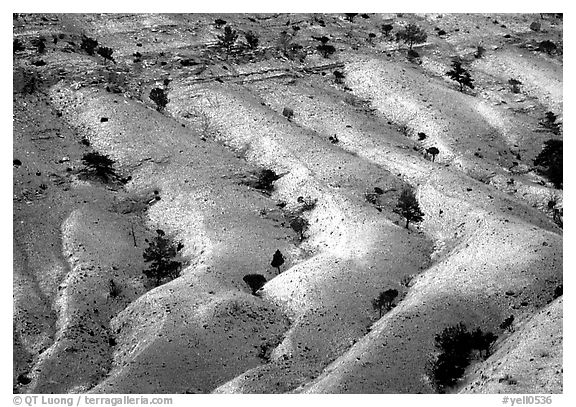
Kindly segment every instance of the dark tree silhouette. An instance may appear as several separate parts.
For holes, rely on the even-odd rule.
[[[488,358],[490,354],[490,348],[493,342],[495,342],[498,337],[491,332],[484,333],[479,327],[471,334],[472,347],[478,350],[481,357]],[[481,353],[484,352],[484,354]]]
[[[97,54],[103,57],[105,61],[109,60],[115,62],[112,56],[113,52],[112,48],[106,47],[101,47],[103,46],[97,48]]]
[[[156,104],[158,112],[159,111],[163,111],[165,108],[169,101],[169,100],[166,93],[164,89],[160,88],[153,88],[150,92],[149,98]]]
[[[84,154],[82,161],[85,167],[81,172],[92,174],[106,182],[110,180],[118,177],[113,167],[114,161],[106,155],[101,154],[97,152],[92,152]]]
[[[516,79],[512,78],[507,82],[512,86],[512,92],[516,94],[519,93],[520,93],[520,85],[522,85],[522,82]]]
[[[382,308],[386,309],[387,312],[392,308],[394,299],[398,296],[398,291],[395,289],[389,289],[382,292],[381,291],[378,297],[372,300],[372,305],[374,309],[379,311],[379,319],[382,315]]]
[[[353,19],[359,14],[357,13],[345,13],[345,19],[351,22],[353,22]]]
[[[305,233],[309,226],[309,224],[308,220],[299,215],[297,216],[293,216],[289,218],[289,223],[291,228],[297,233],[298,233],[300,241],[303,241],[305,238]]]
[[[150,246],[143,252],[144,261],[151,263],[148,269],[143,271],[146,277],[154,281],[156,287],[160,285],[163,280],[172,280],[179,277],[182,264],[180,261],[174,260],[178,253],[183,247],[181,243],[177,245],[172,242],[169,238],[165,237],[165,232],[160,229],[156,230],[157,236],[152,239],[152,241],[145,240]]]
[[[281,273],[280,268],[280,266],[284,264],[284,258],[280,250],[276,250],[276,251],[273,255],[273,257],[271,262],[271,266],[277,268],[279,274]]]
[[[440,154],[439,153],[439,149],[435,147],[431,147],[427,149],[426,150],[426,154],[428,154],[432,155],[432,160],[434,163],[436,155]]]
[[[254,185],[255,188],[269,192],[274,189],[274,182],[280,178],[280,176],[276,174],[273,170],[268,169],[264,169],[258,173],[258,178]]]
[[[381,30],[385,37],[388,37],[390,33],[393,29],[393,25],[391,24],[382,24],[381,29]]]
[[[423,220],[424,213],[420,209],[417,199],[414,193],[411,189],[404,189],[401,194],[398,201],[395,211],[401,215],[406,219],[406,228],[409,228],[409,223],[411,222],[415,223],[420,222]]]
[[[534,160],[534,165],[542,167],[542,171],[554,185],[556,188],[563,189],[563,141],[556,139],[550,139],[545,142],[542,150]]]
[[[222,48],[226,49],[229,51],[231,50],[238,37],[238,36],[237,32],[227,25],[224,29],[224,34],[220,35],[218,35],[218,41],[219,39],[218,45]]]
[[[316,48],[324,58],[327,58],[336,51],[335,47],[329,44],[328,45],[329,38],[325,36],[317,38],[313,36],[313,38],[320,41],[322,43],[316,47]]]
[[[425,42],[427,38],[427,34],[422,28],[415,24],[411,23],[403,29],[396,34],[396,41],[402,41],[409,45],[409,49],[412,50],[414,44],[417,44]]]
[[[539,51],[544,52],[550,55],[557,50],[557,45],[553,42],[549,40],[545,40],[541,42],[540,41],[538,48]]]
[[[13,53],[14,53],[26,50],[22,42],[18,39],[14,39],[13,42]]]
[[[474,90],[473,80],[469,72],[462,66],[462,62],[457,58],[452,61],[452,69],[445,74],[459,84],[459,89],[462,93],[464,85],[470,88]]]
[[[244,34],[248,47],[248,48],[252,49],[256,49],[258,45],[259,41],[258,37],[257,36],[254,32],[250,31],[249,31]]]
[[[264,286],[267,281],[265,277],[263,275],[259,274],[248,274],[243,277],[243,281],[249,286],[252,291],[252,295],[256,295],[257,291]]]
[[[41,36],[42,37],[35,38],[31,40],[31,44],[35,47],[36,47],[37,52],[41,54],[45,52],[46,46],[46,40],[45,38]]]
[[[332,73],[334,74],[335,82],[337,84],[344,84],[345,74],[340,71],[336,70]]]
[[[217,20],[216,18],[214,25],[215,23],[216,28],[220,28],[228,23],[224,20],[219,18]]]
[[[95,50],[98,45],[98,41],[89,37],[85,35],[83,35],[81,42],[80,48],[84,50],[90,55],[94,55]]]
[[[544,119],[539,122],[540,125],[545,128],[551,131],[555,134],[559,134],[560,132],[560,126],[558,122],[556,121],[557,117],[553,112],[549,111],[545,113],[545,115]]]

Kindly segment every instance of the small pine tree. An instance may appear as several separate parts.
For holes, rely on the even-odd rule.
[[[264,286],[267,281],[265,277],[263,275],[259,274],[248,274],[243,277],[243,281],[249,286],[252,292],[252,295],[257,295],[257,291]]]
[[[427,34],[422,28],[415,24],[411,23],[402,30],[396,34],[396,41],[402,41],[409,45],[409,49],[412,50],[414,44],[424,43],[427,38]]]
[[[556,139],[550,139],[545,142],[542,150],[534,160],[534,165],[543,167],[543,172],[554,185],[557,189],[563,189],[563,141]]]
[[[462,65],[461,61],[457,58],[452,61],[452,69],[445,74],[459,84],[459,88],[460,92],[463,92],[463,87],[466,86],[470,88],[470,89],[474,89],[473,80],[470,74]]]
[[[88,55],[94,55],[95,50],[98,45],[98,41],[89,37],[85,35],[83,35],[81,42],[80,48],[86,51]]]
[[[183,247],[182,243],[175,245],[169,238],[165,237],[165,232],[160,229],[156,230],[157,236],[150,241],[145,240],[150,246],[143,252],[144,261],[151,263],[149,268],[143,271],[144,275],[149,279],[154,281],[156,287],[160,285],[163,280],[172,280],[179,277],[182,264],[180,261],[174,260],[178,253]]]
[[[86,168],[81,171],[92,174],[100,178],[105,182],[118,177],[113,167],[114,161],[106,155],[101,154],[97,152],[90,152],[83,155],[82,161]]]
[[[308,220],[303,217],[298,215],[299,216],[292,216],[289,220],[290,227],[297,233],[298,233],[299,239],[302,242],[305,238],[305,233],[309,226],[309,224]]]
[[[166,93],[164,89],[160,88],[153,88],[150,92],[149,98],[155,103],[157,107],[156,107],[158,111],[163,111],[165,108],[169,101],[169,100]]]
[[[280,268],[280,266],[284,264],[284,258],[280,250],[276,250],[276,251],[273,255],[273,257],[271,262],[271,266],[277,268],[279,274],[281,273]]]
[[[398,201],[396,208],[396,212],[402,215],[406,219],[406,223],[405,227],[409,229],[409,222],[417,223],[423,221],[424,214],[421,210],[418,202],[416,197],[414,193],[411,189],[404,189],[401,194]]]
[[[225,49],[229,51],[231,50],[238,37],[238,33],[229,26],[227,25],[224,29],[224,34],[218,36],[218,40],[219,40],[218,44],[220,47]]]
[[[560,132],[560,126],[558,122],[556,122],[557,118],[557,117],[553,112],[549,111],[545,113],[545,118],[538,123],[545,128],[550,130],[554,134],[559,134]]]

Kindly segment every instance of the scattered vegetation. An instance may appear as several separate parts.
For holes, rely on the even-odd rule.
[[[280,176],[276,174],[273,170],[267,169],[262,169],[257,175],[257,180],[250,185],[255,188],[264,191],[269,192],[273,191],[274,187],[274,182],[280,178]]]
[[[181,261],[177,260],[177,257],[182,248],[184,247],[182,243],[176,244],[170,240],[160,228],[156,230],[157,235],[151,241],[145,240],[149,245],[143,253],[144,261],[150,263],[149,268],[143,271],[144,275],[153,282],[156,288],[163,283],[170,281],[180,276],[180,272],[183,265]]]
[[[440,152],[438,148],[436,147],[430,147],[425,150],[427,156],[428,154],[432,156],[432,160],[434,163],[435,159],[435,158],[439,153]]]
[[[45,52],[46,46],[46,40],[45,38],[41,36],[42,37],[35,38],[31,40],[31,44],[36,48],[37,52],[41,54]]]
[[[412,283],[412,282],[414,279],[414,275],[407,275],[403,277],[402,278],[400,282],[401,285],[407,288],[411,287]]]
[[[294,116],[294,111],[292,108],[284,107],[282,112],[283,116],[284,116],[289,120],[291,120]]]
[[[284,259],[283,255],[279,249],[277,249],[273,256],[271,263],[271,267],[277,268],[279,274],[281,273],[280,266],[284,264]]]
[[[387,39],[393,29],[393,26],[394,25],[385,23],[386,24],[382,24],[381,29],[382,32]]]
[[[460,59],[458,57],[452,61],[452,69],[445,74],[459,84],[459,88],[460,92],[464,92],[463,91],[464,86],[471,88],[469,89],[474,89],[473,80],[469,72],[463,67]]]
[[[474,57],[477,59],[479,59],[483,57],[485,53],[486,49],[481,45],[479,45],[481,44],[477,45],[477,48],[474,54]]]
[[[422,222],[424,215],[420,208],[416,197],[414,193],[411,189],[404,189],[401,194],[398,201],[395,211],[401,215],[406,219],[406,223],[405,227],[409,229],[409,222],[415,223]]]
[[[398,291],[395,289],[389,289],[382,292],[381,291],[378,297],[372,300],[372,305],[374,309],[379,311],[379,318],[381,318],[383,308],[387,311],[391,310],[393,307],[393,303],[398,295]]]
[[[249,286],[252,292],[252,295],[257,295],[257,291],[263,287],[267,281],[265,277],[263,275],[259,274],[248,274],[243,277],[243,281]]]
[[[303,62],[307,55],[305,51],[302,46],[292,41],[293,37],[293,34],[290,34],[286,31],[282,31],[280,34],[277,47],[281,54],[287,58],[294,61],[297,60]]]
[[[333,72],[335,84],[344,84],[345,74],[340,71],[337,70]]]
[[[110,279],[109,284],[109,297],[113,299],[114,299],[120,296],[122,292],[122,291],[121,287],[117,284],[115,283],[113,279]]]
[[[357,13],[345,13],[345,19],[350,22],[353,22],[353,19],[359,14]]]
[[[156,104],[156,108],[160,113],[164,110],[167,105],[169,101],[165,90],[161,88],[154,88],[150,91],[149,98]]]
[[[541,42],[540,42],[537,49],[542,52],[547,53],[545,54],[551,55],[555,52],[557,51],[557,45],[553,42],[549,40],[545,40]]]
[[[545,142],[542,150],[534,160],[534,165],[540,167],[540,171],[553,183],[556,188],[561,189],[563,188],[563,141],[556,139],[550,139]]]
[[[553,299],[556,299],[563,295],[563,284],[559,284],[555,289],[553,295]]]
[[[410,50],[412,50],[414,44],[419,44],[425,42],[427,38],[427,34],[422,28],[415,24],[411,23],[403,29],[396,33],[396,41],[402,41],[408,45]]]
[[[98,45],[98,41],[83,34],[82,38],[80,48],[86,51],[88,55],[94,55],[94,53]]]
[[[429,359],[427,367],[428,375],[434,388],[440,393],[444,393],[450,387],[454,386],[464,373],[466,368],[472,359],[472,353],[475,349],[479,351],[479,355],[485,358],[489,356],[491,344],[498,338],[491,332],[483,333],[478,327],[474,332],[469,332],[463,322],[456,325],[447,327],[439,334],[435,335],[435,346],[439,353]]]

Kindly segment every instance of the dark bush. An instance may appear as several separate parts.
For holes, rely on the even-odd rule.
[[[512,332],[514,329],[513,324],[514,320],[514,316],[512,315],[511,315],[503,321],[500,325],[500,328],[507,331]]]
[[[384,37],[388,37],[390,33],[393,29],[393,25],[391,24],[382,24],[381,29],[382,33],[386,36]]]
[[[309,226],[309,224],[308,220],[303,217],[299,215],[289,216],[289,224],[292,229],[297,233],[298,233],[300,241],[303,241],[305,238],[305,233]]]
[[[432,154],[432,160],[434,163],[435,159],[435,158],[439,153],[440,152],[438,148],[434,147],[431,147],[426,149],[426,155],[430,154],[431,156]]]
[[[43,37],[39,37],[31,40],[31,44],[36,48],[37,52],[41,54],[45,52],[46,46],[46,39]]]
[[[516,79],[512,78],[507,82],[512,86],[512,92],[516,94],[519,93],[520,93],[520,85],[522,85],[522,82]]]
[[[168,103],[170,101],[169,100],[166,93],[164,89],[160,88],[153,88],[150,92],[149,98],[156,104],[156,107],[158,111],[163,111]]]
[[[336,51],[335,47],[329,44],[320,44],[322,45],[318,45],[316,48],[324,58],[327,58]]]
[[[538,46],[538,50],[542,52],[544,52],[550,55],[557,50],[557,45],[553,42],[549,40],[545,40],[541,42],[540,42]]]
[[[180,243],[176,245],[169,238],[165,237],[165,232],[160,229],[156,230],[157,236],[150,241],[145,240],[149,245],[143,253],[144,261],[150,263],[150,267],[142,272],[148,279],[153,281],[156,287],[160,285],[163,281],[167,282],[179,277],[182,266],[182,262],[175,259],[180,251],[184,246]]]
[[[86,51],[88,55],[94,55],[95,50],[98,45],[98,41],[89,37],[85,35],[83,35],[81,42],[80,48]]]
[[[294,117],[294,113],[293,109],[286,107],[284,107],[283,110],[282,114],[289,120],[290,120]]]
[[[18,39],[14,39],[13,42],[13,53],[14,53],[26,50],[22,42]]]
[[[248,274],[243,277],[243,281],[249,286],[251,290],[253,295],[257,295],[257,291],[263,287],[267,281],[265,277],[263,275],[259,274]]]
[[[563,285],[561,284],[557,286],[554,291],[553,298],[556,299],[563,295]]]
[[[112,56],[113,52],[112,48],[106,47],[102,47],[102,46],[97,48],[97,54],[103,57],[105,61],[107,60],[114,61],[113,57]]]
[[[114,161],[106,155],[101,154],[98,152],[90,152],[83,155],[82,161],[85,167],[82,172],[93,175],[99,178],[105,182],[119,178],[115,171],[113,167]]]
[[[217,36],[218,40],[218,46],[227,50],[230,51],[234,45],[238,37],[238,36],[237,32],[227,25],[224,29],[224,34],[220,35]]]
[[[216,18],[214,25],[217,27],[215,28],[220,28],[228,23],[224,20],[219,18],[217,20]]]
[[[474,56],[477,60],[478,59],[482,58],[485,53],[486,50],[485,49],[482,45],[477,45],[477,48],[475,54],[474,52]]]
[[[556,139],[550,139],[545,142],[542,150],[534,161],[534,165],[541,167],[541,172],[553,183],[556,188],[563,189],[563,141]]]
[[[335,83],[340,84],[344,84],[345,74],[340,71],[337,70],[333,72],[333,74],[335,79]]]
[[[559,134],[560,132],[560,124],[556,121],[557,117],[553,112],[549,111],[550,112],[546,112],[544,119],[539,122],[540,125],[545,128],[551,131],[555,134]]]
[[[345,13],[345,19],[351,22],[353,22],[353,19],[359,14],[357,13]]]
[[[257,176],[257,180],[254,186],[257,189],[270,192],[274,189],[274,182],[280,178],[273,170],[268,169],[264,169],[259,172]]]

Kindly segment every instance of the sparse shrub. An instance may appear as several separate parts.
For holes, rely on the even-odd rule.
[[[257,35],[253,32],[249,31],[244,34],[248,47],[248,48],[252,49],[256,49],[258,45],[259,41],[259,39]]]
[[[310,197],[303,197],[301,196],[297,198],[297,202],[301,204],[300,210],[303,212],[304,211],[310,211],[314,209],[317,203],[317,199],[314,199]]]
[[[98,152],[90,152],[83,155],[82,161],[85,167],[82,172],[86,173],[91,174],[99,178],[105,182],[118,178],[118,177],[113,167],[114,161],[106,155],[101,154]]]
[[[385,309],[387,311],[391,310],[393,306],[393,302],[398,295],[398,291],[395,289],[389,289],[382,292],[381,291],[378,297],[372,300],[372,305],[374,309],[379,311],[379,319],[382,315],[382,309]]]
[[[290,34],[286,31],[282,31],[279,36],[277,48],[284,56],[291,60],[298,60],[303,62],[307,55],[302,46],[296,43],[292,42],[293,35]]]
[[[133,62],[136,63],[137,63],[141,62],[142,56],[143,55],[139,52],[134,52],[136,53],[133,53],[134,58]]]
[[[80,48],[86,51],[88,55],[94,55],[95,50],[98,45],[98,41],[89,37],[83,34],[82,38]]]
[[[215,27],[219,29],[220,28],[223,26],[224,26],[228,23],[224,20],[219,18],[217,19],[216,19],[214,23]]]
[[[25,50],[25,48],[22,42],[18,39],[14,39],[13,42],[13,53],[15,53],[20,52]]]
[[[175,259],[183,247],[183,243],[175,244],[169,238],[165,236],[165,232],[160,229],[156,230],[157,235],[151,241],[145,240],[149,245],[143,253],[144,261],[150,263],[150,267],[142,272],[148,279],[153,281],[156,287],[161,285],[162,281],[170,281],[180,276],[180,272],[182,267],[182,262]]]
[[[43,37],[39,37],[31,40],[31,44],[36,48],[37,52],[41,54],[45,52],[46,46],[46,39]]]
[[[273,256],[271,263],[271,267],[277,268],[279,274],[281,273],[280,268],[280,266],[284,264],[285,261],[283,255],[279,249],[277,249]]]
[[[423,132],[418,132],[418,140],[421,141],[425,140],[427,137],[427,135]]]
[[[120,296],[122,292],[122,291],[121,287],[114,282],[114,280],[110,279],[109,284],[109,297],[114,299]]]
[[[511,315],[503,321],[500,325],[499,328],[505,330],[509,332],[513,332],[514,330],[513,324],[514,320],[514,316],[512,315]]]
[[[257,291],[263,287],[266,283],[267,281],[265,277],[263,275],[259,274],[248,274],[243,277],[243,281],[249,286],[252,292],[253,293],[251,294],[256,296]]]
[[[492,344],[497,340],[497,336],[491,332],[484,333],[479,327],[471,334],[472,347],[478,350],[481,358],[487,359],[490,355],[490,349]]]
[[[544,119],[539,122],[540,125],[545,128],[551,131],[555,134],[559,134],[560,132],[560,125],[557,121],[556,123],[557,117],[553,112],[549,111],[550,112],[546,112]]]
[[[420,57],[419,53],[416,51],[412,49],[410,49],[409,51],[408,49],[407,56],[408,60],[413,61]]]
[[[218,46],[227,50],[228,51],[230,51],[234,45],[238,37],[238,36],[237,32],[227,25],[224,29],[224,34],[220,35],[218,35]]]
[[[447,34],[447,32],[446,31],[442,29],[438,29],[437,31],[437,35],[439,36],[443,36]]]
[[[334,46],[331,45],[326,43],[319,44],[316,48],[324,58],[329,58],[329,56],[333,54],[336,50]]]
[[[478,59],[482,58],[485,53],[486,49],[481,45],[477,45],[477,48],[474,54],[474,56],[477,60]]]
[[[516,79],[512,78],[507,82],[512,86],[512,92],[516,94],[519,93],[520,93],[520,85],[522,85],[522,82]]]
[[[411,189],[404,189],[401,194],[398,201],[395,211],[401,215],[406,219],[406,223],[405,227],[408,228],[410,222],[417,223],[423,221],[424,214],[421,210],[418,203],[417,199],[414,193]]]
[[[459,84],[459,89],[462,93],[464,85],[470,88],[470,89],[474,89],[473,80],[470,74],[462,65],[462,63],[458,57],[452,61],[452,69],[445,74]]]
[[[376,38],[376,34],[374,33],[369,33],[368,36],[368,40],[367,38],[368,43],[373,44],[374,39]]]
[[[163,111],[165,108],[169,101],[169,100],[166,93],[164,89],[160,88],[153,88],[150,92],[149,98],[155,103],[157,107],[156,107],[158,111]]]
[[[103,57],[105,61],[109,60],[114,62],[114,60],[112,56],[113,52],[112,48],[108,47],[104,47],[100,46],[97,50],[97,54]]]
[[[414,275],[405,275],[407,276],[403,276],[400,282],[401,285],[407,288],[411,287],[412,282],[414,278]]]
[[[414,44],[424,43],[427,38],[427,34],[422,28],[415,24],[411,23],[403,29],[396,34],[396,41],[402,41],[409,45],[409,49],[412,50]]]
[[[552,182],[556,188],[563,189],[563,141],[556,139],[550,139],[545,142],[542,150],[534,161],[534,165],[542,168],[541,170],[548,178]]]
[[[388,37],[390,33],[393,29],[393,25],[391,24],[382,24],[381,29],[382,32],[386,38]]]
[[[529,29],[530,28],[533,31],[537,32],[540,31],[541,27],[541,26],[540,22],[536,21],[533,21],[530,25]]]

